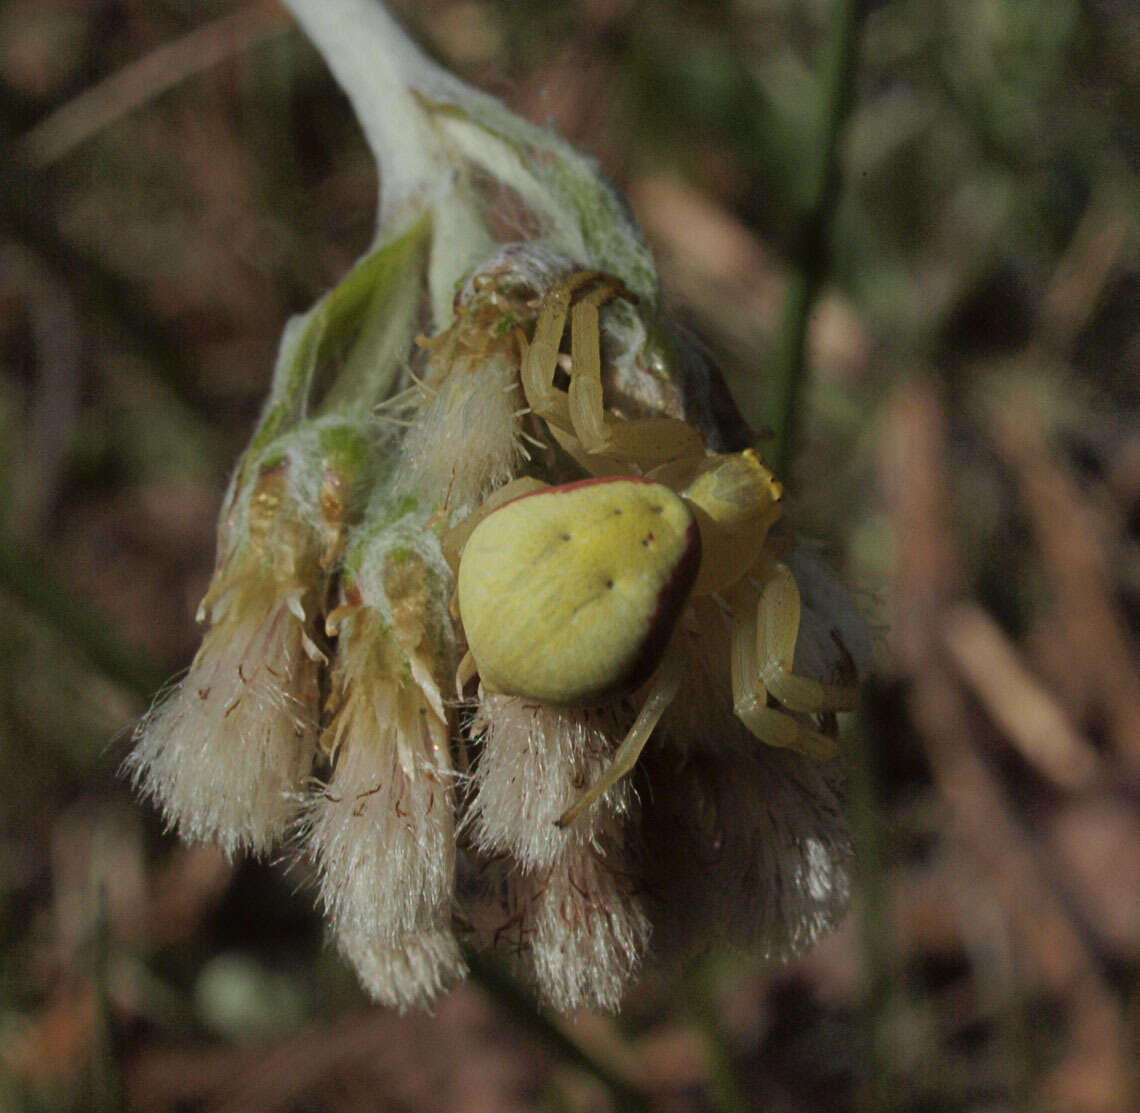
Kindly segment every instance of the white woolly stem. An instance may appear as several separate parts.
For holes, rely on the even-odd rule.
[[[436,95],[452,95],[462,87],[456,79],[429,60],[416,46],[378,0],[285,0],[347,95],[383,177],[378,227],[384,229],[409,202],[446,180],[447,161],[423,109],[412,94],[413,89]]]

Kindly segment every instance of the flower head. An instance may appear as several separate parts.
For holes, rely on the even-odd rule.
[[[170,825],[189,841],[216,841],[230,854],[242,849],[262,854],[280,840],[292,822],[303,781],[310,769],[319,718],[318,676],[325,660],[317,624],[330,571],[336,559],[351,490],[358,481],[367,435],[355,426],[327,422],[310,425],[272,442],[263,452],[248,454],[234,479],[221,524],[219,566],[197,614],[208,630],[186,677],[155,705],[136,731],[136,747],[126,763],[137,785],[158,803]]]
[[[465,972],[464,946],[498,954],[559,1008],[613,1008],[648,957],[683,954],[718,937],[774,955],[804,947],[839,916],[846,900],[849,848],[842,813],[835,711],[850,707],[867,654],[865,628],[835,580],[782,523],[782,487],[757,454],[709,359],[663,319],[652,261],[625,205],[588,159],[427,63],[379,7],[364,0],[289,0],[347,88],[381,166],[384,190],[375,246],[338,286],[286,330],[266,411],[236,475],[221,522],[219,569],[201,611],[210,626],[187,680],[142,723],[130,769],[183,836],[261,852],[288,831],[311,862],[332,939],[375,999],[400,1007],[424,1004]],[[463,612],[472,605],[508,633],[518,629],[569,678],[617,623],[633,657],[594,685],[587,703],[535,696],[509,667],[487,671],[467,647]],[[511,590],[455,597],[467,539],[513,498],[522,509],[497,552]],[[676,545],[664,546],[664,518],[635,533],[613,523],[564,549],[577,528],[625,515],[648,483],[669,497]],[[524,240],[499,243],[496,207],[507,195]],[[584,516],[563,521],[548,492],[574,490]],[[624,590],[629,569],[648,568],[653,589]],[[542,602],[562,596],[564,623]],[[649,498],[628,521],[660,511]],[[530,545],[539,517],[552,532]],[[332,382],[315,400],[318,376]]]
[[[301,831],[302,844],[317,866],[319,898],[339,949],[361,969],[362,978],[378,998],[400,1006],[420,1002],[464,969],[451,927],[454,868],[456,789],[451,753],[451,716],[443,701],[441,685],[454,666],[454,646],[446,613],[449,594],[442,561],[420,514],[406,501],[392,505],[390,489],[382,487],[348,555],[340,586],[340,604],[327,617],[327,633],[336,640],[322,748],[333,771],[307,801]]]

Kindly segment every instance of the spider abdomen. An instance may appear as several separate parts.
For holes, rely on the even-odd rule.
[[[611,477],[550,487],[516,498],[491,513],[473,531],[464,549],[458,576],[459,607],[469,646],[485,687],[559,706],[579,706],[600,702],[640,684],[656,669],[700,566],[700,533],[686,503],[668,487],[635,477]]]

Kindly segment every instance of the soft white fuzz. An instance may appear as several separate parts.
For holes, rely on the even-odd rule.
[[[507,941],[526,941],[516,956],[521,970],[557,1009],[586,1007],[614,1011],[648,946],[651,926],[636,893],[637,870],[630,859],[632,787],[626,778],[566,829],[555,823],[606,768],[623,733],[616,712],[545,707],[514,697],[485,693],[472,725],[472,734],[481,738],[481,753],[473,774],[475,790],[468,819],[476,846],[488,859],[506,855],[514,865],[508,881],[512,923],[502,934]]]
[[[472,507],[515,474],[523,458],[519,430],[523,402],[518,380],[517,345],[512,341],[478,353],[452,353],[453,359],[440,367],[433,361],[431,376],[422,388],[423,398],[402,447],[397,484],[403,490],[425,492],[446,501],[448,509]]]
[[[539,992],[556,1008],[565,1012],[582,1007],[611,1012],[616,1010],[648,947],[652,926],[635,891],[636,875],[615,844],[606,839],[606,847],[579,846],[564,854],[554,867],[531,878],[534,890],[526,915],[529,943],[529,960]]]
[[[628,778],[620,782],[567,829],[555,824],[605,770],[624,733],[613,710],[558,709],[516,697],[485,692],[472,725],[472,735],[482,739],[481,753],[474,771],[475,794],[469,815],[473,837],[480,850],[489,856],[507,852],[526,869],[547,869],[568,852],[574,853],[594,840],[595,830],[630,811],[631,786]]]
[[[418,680],[397,638],[374,610],[361,606],[343,621],[333,681],[338,710],[325,738],[336,762],[329,784],[311,796],[305,810],[304,839],[317,864],[320,901],[339,938],[395,943],[425,929],[437,928],[448,922],[454,870],[454,785],[447,754],[448,726],[432,679]]]
[[[720,754],[707,750],[680,761],[671,753],[650,756],[647,771],[656,788],[645,812],[645,841],[655,850],[647,858],[647,883],[654,896],[655,943],[660,954],[685,954],[695,938],[722,939],[768,957],[779,958],[806,948],[844,914],[848,898],[851,852],[839,790],[840,772],[795,753],[759,746],[741,750],[729,743]]]
[[[373,938],[342,929],[333,929],[338,948],[357,973],[363,988],[379,1003],[403,1011],[415,1007],[428,1007],[439,993],[466,975],[467,971],[458,943],[449,929],[423,929],[414,935],[395,940]]]
[[[158,804],[168,825],[189,842],[216,841],[230,856],[243,849],[261,855],[279,841],[295,815],[297,794],[309,769],[315,740],[317,671],[306,650],[307,636],[296,611],[301,604],[282,599],[275,578],[248,579],[217,622],[207,633],[186,678],[143,719],[136,732],[136,745],[125,765],[139,790]]]

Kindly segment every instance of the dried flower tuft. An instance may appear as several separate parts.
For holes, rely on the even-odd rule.
[[[345,514],[345,498],[356,479],[365,437],[357,427],[325,422],[280,439],[259,455],[249,454],[235,477],[220,531],[221,560],[197,617],[210,625],[187,676],[142,720],[127,767],[136,784],[160,806],[170,826],[189,841],[217,841],[229,855],[241,850],[264,854],[284,836],[295,816],[297,795],[311,765],[319,715],[318,676],[326,657],[315,640],[327,569],[335,558]]]

